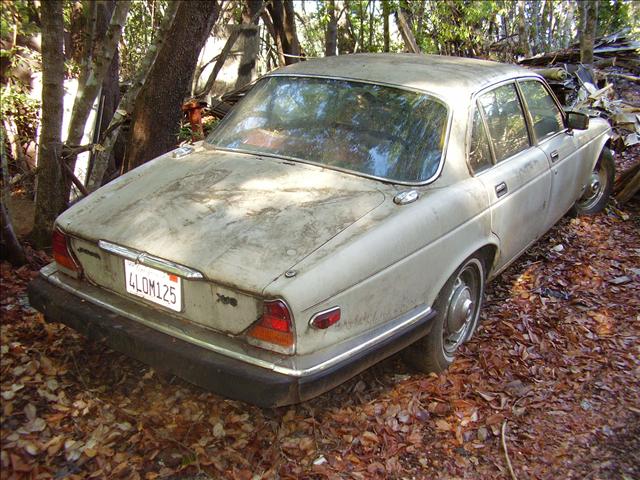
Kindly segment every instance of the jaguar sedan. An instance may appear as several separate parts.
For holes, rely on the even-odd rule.
[[[59,321],[130,356],[223,395],[263,406],[277,406],[303,401],[327,391],[389,355],[404,349],[409,363],[422,371],[440,372],[453,362],[460,345],[469,339],[477,326],[485,285],[567,212],[592,213],[604,208],[613,180],[613,159],[607,147],[610,131],[606,121],[562,109],[542,78],[522,68],[480,60],[436,56],[365,54],[306,61],[274,71],[259,81],[203,142],[172,151],[122,176],[75,205],[57,219],[53,239],[54,260],[30,286],[30,302],[51,321]]]

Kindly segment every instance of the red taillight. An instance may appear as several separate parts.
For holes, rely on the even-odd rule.
[[[248,333],[248,342],[254,345],[283,353],[293,353],[294,342],[294,338],[291,315],[287,306],[282,300],[264,302],[263,315],[256,324],[251,327]]]
[[[313,316],[310,321],[310,325],[316,328],[321,329],[325,329],[339,321],[341,317],[341,311],[339,307],[335,307],[328,310],[319,313]]]
[[[54,229],[52,237],[53,258],[57,264],[71,271],[79,272],[80,268],[74,259],[69,249],[68,238],[64,233],[57,229]]]

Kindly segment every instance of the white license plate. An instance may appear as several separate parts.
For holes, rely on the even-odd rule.
[[[171,274],[136,263],[129,260],[125,259],[125,273],[126,291],[131,294],[140,297],[178,312],[182,310],[181,285],[181,278],[176,275]]]

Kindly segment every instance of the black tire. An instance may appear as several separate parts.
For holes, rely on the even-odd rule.
[[[589,215],[599,213],[605,208],[613,189],[615,170],[615,164],[612,152],[608,148],[604,148],[596,165],[588,180],[587,185],[580,199],[577,200],[573,209],[577,215]]]
[[[480,256],[475,255],[468,258],[449,279],[441,291],[434,305],[437,314],[431,332],[426,336],[405,350],[405,358],[408,364],[419,371],[439,373],[443,371],[454,361],[456,352],[460,345],[471,338],[477,326],[484,296],[485,276],[484,262]]]

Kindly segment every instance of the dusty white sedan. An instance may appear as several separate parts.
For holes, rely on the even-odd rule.
[[[528,70],[480,60],[432,56],[371,54],[343,56],[305,62],[274,71],[261,80],[203,143],[170,152],[121,177],[69,209],[57,219],[53,240],[54,260],[30,286],[30,300],[49,320],[62,322],[129,355],[221,394],[268,407],[303,401],[328,390],[385,357],[405,348],[411,364],[425,371],[443,371],[453,360],[460,345],[471,337],[477,324],[485,285],[572,208],[584,214],[602,210],[612,186],[613,162],[607,147],[610,132],[606,121],[563,111],[543,80]]]

